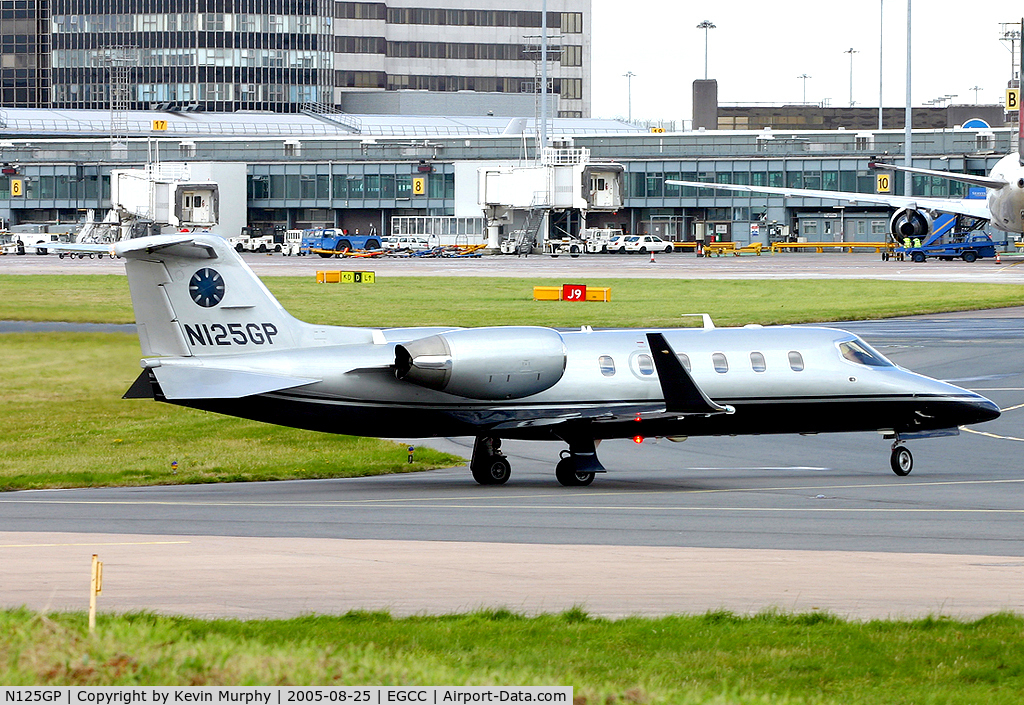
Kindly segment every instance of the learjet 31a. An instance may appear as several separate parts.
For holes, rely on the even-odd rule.
[[[475,436],[471,469],[480,484],[502,484],[510,478],[510,464],[500,448],[502,438],[565,442],[554,474],[562,485],[589,485],[602,468],[595,449],[600,439],[716,435],[878,431],[893,440],[891,466],[899,476],[910,472],[913,462],[906,439],[955,434],[959,426],[997,418],[999,410],[991,401],[967,390],[899,368],[854,335],[837,329],[804,327],[715,328],[707,316],[703,328],[596,331],[586,327],[568,332],[543,327],[431,328],[368,329],[307,324],[290,316],[225,240],[211,234],[183,233],[118,241],[113,250],[125,259],[142,351],[142,373],[124,397],[145,398],[291,427],[362,436],[404,437]]]

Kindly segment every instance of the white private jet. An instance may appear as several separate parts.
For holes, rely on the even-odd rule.
[[[706,315],[703,328],[594,331],[588,327],[567,332],[544,327],[432,328],[352,328],[303,323],[288,314],[225,239],[211,234],[183,233],[117,241],[113,251],[125,260],[142,352],[142,372],[125,397],[150,399],[296,428],[364,436],[390,436],[399,428],[404,436],[475,436],[470,470],[479,484],[503,484],[512,472],[500,439],[550,440],[567,444],[554,472],[561,485],[589,485],[603,469],[595,451],[600,439],[639,437],[875,431],[892,440],[891,468],[898,475],[907,475],[914,466],[907,439],[957,434],[959,426],[995,419],[1001,413],[994,403],[976,393],[897,367],[852,333],[829,328],[769,327],[715,328]]]

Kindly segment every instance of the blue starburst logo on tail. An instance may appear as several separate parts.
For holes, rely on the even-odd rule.
[[[225,285],[223,277],[215,270],[208,268],[204,268],[197,271],[192,277],[189,284],[189,293],[194,302],[201,307],[208,308],[215,306],[222,301],[225,291]]]

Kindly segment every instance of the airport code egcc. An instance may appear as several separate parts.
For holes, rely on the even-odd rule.
[[[473,705],[479,703],[543,703],[568,704],[573,702],[573,688],[569,686],[400,686],[303,687],[217,686],[176,687],[170,686],[56,686],[52,687],[1,687],[4,703],[51,703],[61,705],[133,705],[137,703],[168,705],[172,703],[237,703],[241,705],[286,705],[298,703],[357,703],[369,705],[383,705],[389,703],[405,703],[431,705]]]

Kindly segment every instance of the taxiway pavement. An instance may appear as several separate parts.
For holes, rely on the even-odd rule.
[[[800,252],[771,254],[699,258],[690,253],[655,254],[655,262],[642,255],[590,255],[577,258],[534,255],[524,258],[502,255],[455,259],[382,257],[376,258],[355,258],[285,257],[279,254],[243,254],[244,259],[259,276],[314,276],[317,270],[373,270],[378,277],[413,276],[535,277],[540,278],[587,277],[595,278],[770,279],[884,279],[914,281],[950,281],[1024,284],[1024,256],[1014,254],[1002,257],[1000,262],[990,259],[973,262],[930,260],[924,263],[881,261],[880,256],[872,253],[819,253]],[[77,273],[106,274],[124,274],[123,263],[106,257],[99,259],[59,259],[53,255],[0,256],[0,274]]]

